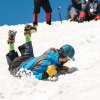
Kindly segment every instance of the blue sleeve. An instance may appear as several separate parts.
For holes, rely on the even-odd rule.
[[[42,80],[43,74],[47,69],[49,63],[48,60],[45,60],[40,66],[33,71],[33,73],[37,79]]]
[[[37,78],[37,79],[42,80],[42,77],[43,73],[40,73],[34,76]]]
[[[59,65],[60,64],[58,60],[59,56],[58,54],[51,52],[52,53],[48,53],[47,58],[43,61],[41,65],[37,67],[36,68],[33,72],[33,73],[37,79],[42,80],[43,78],[43,73],[46,72],[46,71],[48,67],[48,65],[57,65],[58,64]]]

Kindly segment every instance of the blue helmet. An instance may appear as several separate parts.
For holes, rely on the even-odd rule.
[[[66,44],[64,45],[60,48],[60,52],[63,56],[68,57],[72,59],[74,57],[75,51],[73,47],[70,45]]]

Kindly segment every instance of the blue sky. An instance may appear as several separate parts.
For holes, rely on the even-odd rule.
[[[22,24],[31,23],[33,20],[32,16],[33,12],[33,6],[34,8],[33,1],[34,0],[0,0],[0,25],[4,25],[5,24],[9,25]],[[62,18],[65,19],[66,19],[66,15],[67,7],[70,1],[71,0],[49,0],[52,8],[53,9],[52,16],[52,20],[59,20],[58,13],[57,15],[56,8],[60,6],[63,7],[59,10],[61,10]],[[39,15],[39,22],[45,21],[45,13],[41,8],[41,11]]]
[[[0,0],[0,25],[5,25],[3,24],[11,25],[22,24],[31,23],[33,20],[32,16],[33,14],[33,9],[34,5],[33,4],[33,0]],[[61,10],[62,19],[66,19],[66,14],[68,5],[72,2],[69,0],[49,0],[53,11],[52,14],[52,20],[54,21],[59,20],[58,13],[56,12],[56,8],[60,6],[61,7],[60,12]],[[45,21],[45,13],[41,8],[41,11],[39,15],[39,22],[41,22]]]

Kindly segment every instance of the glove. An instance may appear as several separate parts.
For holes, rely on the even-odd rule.
[[[53,65],[49,65],[47,71],[45,72],[47,72],[49,76],[53,76],[57,74],[57,72],[56,67],[58,66]]]
[[[66,66],[62,66],[62,70],[67,71],[69,70],[69,67]]]
[[[66,73],[69,69],[69,67],[65,66],[60,67],[62,68],[60,72],[62,74],[66,74]]]
[[[72,67],[68,69],[67,73],[72,73],[79,70],[77,69],[79,68],[73,67]]]

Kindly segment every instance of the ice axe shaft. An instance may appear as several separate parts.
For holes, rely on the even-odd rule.
[[[59,15],[59,18],[62,24],[62,19],[61,15],[60,10],[61,7],[59,7],[58,6],[57,11]]]

